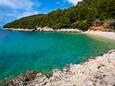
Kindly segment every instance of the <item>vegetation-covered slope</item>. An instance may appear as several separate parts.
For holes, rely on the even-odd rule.
[[[110,18],[114,19],[115,17],[115,0],[82,0],[84,1],[80,2],[75,6],[71,7],[67,9],[62,10],[60,9],[53,11],[47,14],[41,14],[25,17],[14,21],[5,25],[4,24],[4,28],[28,28],[30,29],[38,27],[43,27],[47,26],[55,29],[66,28],[78,28],[83,30],[87,30],[89,26],[90,27],[92,23],[95,19],[106,19]]]

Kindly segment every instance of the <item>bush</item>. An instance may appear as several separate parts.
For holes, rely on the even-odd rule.
[[[57,24],[51,26],[52,28],[56,30],[57,29],[61,29],[62,25],[61,23],[57,23]]]
[[[90,26],[88,22],[85,20],[84,21],[80,21],[79,24],[79,26],[78,26],[81,30],[86,31],[88,30]]]
[[[87,20],[83,20],[85,21],[77,21],[72,24],[71,23],[71,28],[77,28],[84,31],[87,31],[90,26],[90,22],[89,24]]]
[[[115,20],[113,20],[113,21],[109,23],[109,28],[113,30],[115,30]]]
[[[71,24],[71,28],[78,28],[79,24],[79,21],[77,21]]]

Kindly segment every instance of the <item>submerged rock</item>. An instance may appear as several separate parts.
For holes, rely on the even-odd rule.
[[[112,50],[108,52],[108,53],[101,56],[96,57],[95,59],[91,59],[86,62],[82,64],[73,64],[69,65],[62,70],[64,71],[61,71],[57,69],[53,70],[49,77],[47,77],[41,73],[37,73],[32,71],[27,72],[25,75],[20,76],[13,80],[13,79],[8,82],[7,85],[8,86],[115,86],[115,50]]]

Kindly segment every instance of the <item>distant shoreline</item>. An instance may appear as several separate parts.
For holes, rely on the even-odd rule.
[[[18,31],[22,31],[22,32],[24,31],[27,32],[25,31],[30,32],[34,31],[37,32],[78,32],[76,33],[83,32],[81,30],[77,29],[67,28],[57,29],[55,30],[51,28],[44,27],[44,28],[30,29],[22,29],[18,28],[20,29],[10,28],[5,28],[2,30],[7,30]]]
[[[115,40],[115,32],[110,32],[96,31],[84,31],[84,32],[78,29],[64,29],[66,28],[54,30],[51,28],[43,27],[45,28],[38,28],[38,30],[30,29],[21,29],[7,28],[2,29],[5,30],[9,30],[16,31],[29,32],[35,31],[36,32],[67,32],[78,33],[82,33],[88,35],[92,36],[90,35],[92,35],[101,37],[113,40]]]

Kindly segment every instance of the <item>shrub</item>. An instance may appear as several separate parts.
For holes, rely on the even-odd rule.
[[[114,20],[110,22],[108,26],[109,26],[110,29],[115,30],[115,20]]]

